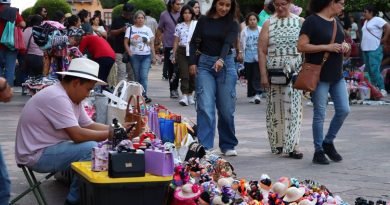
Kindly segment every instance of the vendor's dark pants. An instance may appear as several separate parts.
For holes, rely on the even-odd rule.
[[[108,57],[100,57],[102,58],[97,58],[96,57],[95,62],[99,64],[99,74],[98,78],[103,81],[106,82],[107,82],[107,78],[110,73],[111,69],[115,62],[115,59]]]
[[[252,97],[256,95],[260,95],[262,92],[260,84],[260,74],[258,62],[254,62],[250,63],[245,62],[244,65],[246,72],[246,78],[248,82],[247,85],[247,97]]]
[[[43,74],[43,56],[36,55],[32,54],[28,54],[24,56],[24,61],[21,66],[22,66],[22,68],[28,75],[29,76],[39,76]]]
[[[165,68],[168,73],[168,78],[170,86],[170,91],[178,89],[179,79],[178,69],[176,65],[172,64],[171,60],[169,59],[170,55],[170,51],[174,48],[169,47],[165,47],[167,48],[164,48],[164,58],[163,73]]]

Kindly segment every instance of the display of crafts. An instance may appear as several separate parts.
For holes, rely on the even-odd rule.
[[[214,154],[207,154],[201,158],[192,158],[182,164],[176,165],[171,186],[173,192],[173,196],[170,205],[194,205],[198,204],[203,205],[288,205],[328,205],[332,204],[337,205],[348,205],[339,196],[335,196],[323,185],[311,180],[306,180],[300,181],[295,178],[281,177],[274,181],[266,174],[261,175],[258,180],[249,180],[237,178],[232,165],[224,159]]]

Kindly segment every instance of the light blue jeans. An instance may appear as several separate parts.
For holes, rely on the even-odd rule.
[[[383,46],[379,46],[376,50],[372,51],[363,51],[363,56],[365,64],[365,71],[369,72],[371,82],[372,84],[380,89],[385,89],[383,75],[382,77],[380,69],[383,56]]]
[[[75,143],[72,141],[66,141],[55,145],[45,148],[42,155],[38,161],[35,165],[31,167],[34,171],[42,173],[56,172],[65,171],[71,169],[71,163],[79,161],[91,161],[91,156],[92,148],[97,146],[97,143],[94,141],[90,141],[79,143]],[[72,203],[76,203],[80,201],[79,189],[78,176],[74,175],[67,198],[68,201]]]
[[[348,95],[345,79],[343,78],[333,83],[325,82],[320,81],[316,89],[312,94],[313,110],[313,120],[312,127],[313,133],[314,147],[316,152],[323,150],[322,145],[323,142],[328,143],[333,143],[334,140],[344,121],[348,115],[350,111]],[[335,113],[331,121],[328,131],[324,139],[323,129],[328,99],[328,92],[333,100],[334,105]]]
[[[135,81],[140,83],[144,88],[145,92],[142,94],[145,96],[147,95],[148,77],[149,72],[151,65],[151,55],[132,55],[131,58],[131,64],[134,72],[135,80]]]
[[[198,137],[202,145],[207,149],[213,149],[216,123],[215,111],[217,107],[218,115],[218,123],[219,145],[222,152],[233,149],[238,143],[235,133],[235,126],[234,119],[236,96],[236,90],[237,74],[233,57],[232,55],[228,55],[224,60],[225,64],[223,68],[218,72],[214,70],[213,66],[218,58],[217,56],[209,56],[202,54],[200,57],[197,70],[196,83],[196,88],[197,102],[196,106],[197,112]]]
[[[10,197],[10,185],[11,183],[8,174],[4,158],[1,149],[1,145],[0,147],[0,205],[8,205]]]
[[[17,51],[11,51],[7,49],[0,49],[0,75],[1,77],[5,77],[9,85],[12,86],[14,85],[15,75],[16,57],[17,59]]]

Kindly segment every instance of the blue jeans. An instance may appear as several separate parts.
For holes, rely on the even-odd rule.
[[[199,59],[196,78],[197,111],[198,138],[201,144],[207,149],[213,148],[216,123],[215,110],[218,109],[218,122],[219,146],[222,152],[235,148],[235,146],[239,143],[235,135],[235,126],[234,119],[236,96],[236,89],[237,73],[235,68],[233,56],[229,55],[224,59],[225,63],[224,67],[218,72],[214,70],[213,66],[218,58],[217,56],[209,56],[202,54]]]
[[[5,162],[2,154],[1,147],[0,148],[0,205],[8,205],[10,197],[10,185],[11,183],[8,174]]]
[[[369,72],[371,82],[372,84],[380,89],[385,89],[383,75],[382,77],[380,69],[383,56],[383,46],[379,46],[375,51],[363,51],[363,56],[365,64],[365,71]]]
[[[91,161],[91,156],[92,148],[97,146],[97,143],[94,141],[89,141],[75,144],[73,141],[66,141],[55,145],[45,148],[42,155],[38,161],[35,165],[31,167],[34,171],[42,173],[65,171],[71,168],[71,163],[79,161]],[[80,201],[79,188],[78,177],[75,175],[73,178],[67,198],[68,201],[72,203],[76,203]]]
[[[151,65],[151,55],[132,55],[131,58],[131,64],[134,72],[135,80],[135,81],[140,83],[144,88],[145,92],[142,94],[146,96],[147,95],[148,75]]]
[[[313,108],[314,113],[312,126],[313,132],[313,136],[315,151],[322,151],[322,142],[329,143],[333,143],[334,140],[344,121],[348,115],[350,111],[348,95],[345,79],[343,78],[333,83],[325,82],[319,82],[317,87],[312,96]],[[334,105],[335,113],[331,121],[328,131],[324,140],[323,128],[327,105],[328,99],[328,92],[333,100]]]
[[[0,49],[0,75],[1,77],[5,77],[9,85],[12,86],[14,85],[15,73],[16,59],[17,55],[17,51],[11,51],[7,49]]]

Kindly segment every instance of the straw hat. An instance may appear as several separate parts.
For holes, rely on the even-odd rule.
[[[305,191],[305,190],[301,188],[291,187],[289,188],[288,188],[284,197],[283,200],[287,202],[294,202],[301,198],[304,195]]]
[[[271,191],[274,193],[278,194],[278,197],[283,197],[286,193],[287,188],[286,185],[280,182],[275,182],[272,186]]]
[[[95,81],[97,81],[97,85],[106,85],[106,83],[98,78],[99,68],[99,64],[91,60],[84,58],[76,58],[71,61],[71,62],[67,71],[61,72],[57,72],[57,74],[72,76],[78,77]]]

